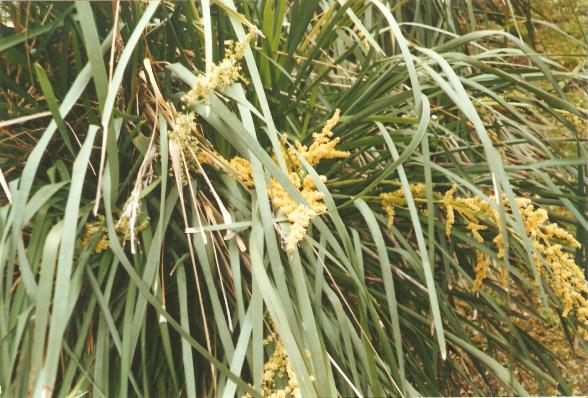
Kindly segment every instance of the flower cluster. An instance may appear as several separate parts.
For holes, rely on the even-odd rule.
[[[323,159],[345,158],[351,153],[334,149],[339,142],[339,137],[332,139],[332,130],[338,121],[340,111],[336,109],[333,116],[327,121],[321,132],[313,134],[313,143],[308,147],[297,141],[288,150],[288,157],[289,178],[292,183],[299,191],[308,204],[300,204],[290,197],[283,188],[275,179],[271,180],[268,192],[273,204],[288,220],[290,224],[289,230],[284,240],[286,252],[292,253],[306,234],[307,227],[312,219],[326,211],[326,207],[323,201],[323,194],[317,190],[310,176],[306,174],[305,170],[296,154],[296,150],[310,165],[316,165]],[[320,176],[322,182],[326,181],[326,176]]]
[[[251,171],[249,162],[242,158],[238,157],[228,160],[218,153],[202,133],[198,124],[194,113],[176,113],[173,128],[169,135],[169,139],[176,142],[184,156],[187,166],[192,172],[200,173],[200,165],[207,164],[217,169],[221,169],[227,172],[233,173],[248,187],[252,187]]]
[[[573,310],[579,322],[588,323],[588,284],[581,269],[577,265],[569,252],[565,251],[564,247],[579,248],[580,244],[569,232],[554,223],[549,223],[548,212],[541,208],[536,208],[528,198],[516,198],[515,205],[521,215],[525,228],[525,232],[535,249],[532,254],[535,266],[562,302],[564,318]],[[494,244],[497,259],[505,259],[504,238],[500,229],[500,217],[495,203],[491,204],[478,197],[454,197],[458,187],[454,186],[442,194],[435,193],[435,199],[445,212],[445,235],[450,236],[458,215],[473,238],[481,244],[488,243],[491,248]],[[391,224],[394,220],[395,208],[407,206],[403,191],[400,189],[389,193],[382,193],[379,198]],[[488,276],[491,268],[491,258],[483,251],[476,251],[475,277],[472,288],[476,292]],[[411,186],[411,191],[417,202],[424,202],[424,185],[416,184]],[[500,282],[506,284],[506,268],[500,268]],[[522,239],[513,228],[507,228],[511,235],[520,242]],[[507,198],[501,198],[506,211],[511,211]],[[487,242],[488,237],[491,233],[492,240]]]
[[[211,161],[210,156],[208,156],[207,151],[202,148],[206,146],[207,141],[204,137],[196,120],[196,116],[193,112],[187,113],[181,113],[179,112],[174,115],[173,128],[170,132],[168,138],[170,142],[175,142],[180,149],[188,168],[194,172],[199,173],[199,163],[206,163]],[[180,168],[179,172],[184,176],[184,169]],[[183,177],[181,181],[186,181]]]
[[[268,345],[273,342],[275,346],[273,353],[264,366],[264,371],[262,379],[262,395],[265,397],[279,398],[294,397],[300,396],[299,390],[295,374],[291,366],[283,344],[274,332],[263,341],[264,345]],[[283,382],[287,380],[283,387],[279,389],[277,382],[278,380]]]
[[[337,137],[332,139],[333,134],[332,130],[338,122],[340,114],[339,109],[336,109],[333,116],[328,120],[320,133],[313,133],[313,143],[309,146],[303,145],[297,141],[293,144],[295,145],[288,150],[290,160],[294,165],[299,166],[300,162],[294,151],[294,147],[308,163],[312,165],[316,165],[323,159],[345,158],[349,156],[349,152],[335,149],[341,138]]]
[[[107,234],[107,230],[105,226],[105,217],[99,214],[96,221],[84,224],[84,232],[81,239],[81,244],[82,248],[86,248],[89,245],[90,241],[95,234],[101,234],[99,239],[94,248],[94,253],[98,254],[107,249],[109,244]]]
[[[289,178],[292,183],[300,192],[308,204],[300,204],[293,200],[280,184],[274,179],[271,180],[268,192],[273,204],[282,214],[286,216],[290,224],[288,233],[285,239],[285,246],[286,252],[291,253],[296,249],[298,242],[304,238],[306,231],[311,219],[325,212],[327,208],[323,202],[323,194],[317,190],[310,176],[305,176],[302,181],[296,173],[290,173]],[[326,179],[323,175],[321,180],[325,181]]]
[[[451,234],[452,229],[455,222],[455,216],[456,212],[465,220],[466,228],[474,239],[481,244],[485,243],[485,239],[480,232],[488,230],[488,225],[495,225],[497,233],[493,239],[497,249],[497,256],[499,259],[504,257],[504,249],[503,238],[499,228],[500,222],[498,211],[487,202],[478,197],[454,197],[457,188],[454,184],[443,196],[441,205],[445,212],[445,231],[448,238]],[[491,263],[490,257],[485,252],[477,251],[476,255],[475,276],[472,287],[472,291],[478,291],[481,287],[483,282],[488,276]],[[506,270],[504,267],[500,269],[500,281],[504,286],[506,283]]]
[[[248,160],[238,156],[234,156],[229,162],[228,160],[227,166],[247,188],[253,188],[253,182],[251,164]]]
[[[382,205],[388,217],[388,225],[390,226],[393,224],[395,215],[395,209],[398,207],[404,207],[407,203],[406,198],[402,189],[399,189],[392,192],[384,193],[381,194],[380,197]],[[426,185],[420,183],[418,184],[410,184],[409,187],[412,195],[416,197],[420,196],[420,195],[425,192]]]
[[[196,145],[198,141],[196,132],[198,131],[198,126],[196,122],[194,112],[188,113],[176,113],[173,128],[169,135],[169,138],[174,140],[179,143],[182,148]]]
[[[178,112],[174,114],[173,128],[169,135],[169,139],[176,142],[183,154],[189,168],[195,172],[200,172],[200,164],[208,164],[218,169],[222,168],[229,172],[233,171],[246,186],[252,186],[252,180],[250,176],[250,167],[245,159],[237,157],[229,161],[220,155],[204,137],[196,120],[196,115],[192,112],[186,113]],[[243,58],[247,44],[255,37],[255,33],[249,32],[243,40],[227,48],[224,59],[218,64],[213,65],[207,73],[198,76],[193,87],[182,99],[186,105],[204,104],[209,102],[210,93],[222,91],[242,77],[240,73],[241,69],[239,62]]]
[[[91,239],[97,234],[101,235],[93,250],[97,254],[108,249],[109,245],[108,232],[106,226],[106,221],[103,215],[98,214],[96,221],[84,224],[84,232],[80,241],[82,248],[86,248],[90,243]],[[118,236],[120,241],[127,241],[131,239],[130,226],[127,218],[121,218],[115,226],[115,230]],[[147,220],[134,228],[134,232],[136,233],[141,231],[147,227],[148,223]]]
[[[565,318],[573,309],[578,319],[584,323],[588,323],[588,284],[585,279],[583,271],[578,266],[570,254],[563,249],[563,245],[556,242],[563,242],[567,247],[579,248],[580,244],[573,236],[554,223],[548,223],[548,213],[543,209],[537,208],[528,200],[521,200],[517,205],[525,223],[525,230],[536,250],[532,255],[535,265],[563,303],[563,314]],[[550,267],[545,267],[541,257],[548,263]]]
[[[243,57],[248,43],[255,37],[255,33],[249,32],[243,40],[238,42],[232,47],[227,48],[224,58],[220,63],[212,65],[206,74],[202,74],[197,77],[194,85],[190,91],[181,99],[188,104],[204,104],[208,103],[210,94],[215,91],[222,91],[238,80],[242,79],[240,61]]]
[[[290,171],[288,175],[289,179],[298,190],[307,203],[301,204],[291,197],[277,180],[272,178],[269,185],[268,193],[273,205],[281,214],[285,216],[290,224],[284,238],[285,250],[289,253],[293,252],[306,234],[307,227],[312,219],[326,211],[326,207],[323,201],[323,194],[317,190],[313,180],[306,172],[296,155],[296,150],[310,165],[316,165],[323,159],[343,158],[349,156],[349,152],[336,150],[335,146],[339,141],[339,137],[332,139],[332,129],[339,119],[339,110],[337,109],[334,114],[326,123],[321,132],[313,134],[314,142],[308,147],[295,140],[293,147],[288,149],[288,162],[287,166]],[[253,188],[253,179],[251,173],[251,164],[245,158],[235,157],[228,161],[219,154],[217,156],[229,172],[234,175],[248,188]],[[321,180],[325,183],[326,177],[320,176]]]

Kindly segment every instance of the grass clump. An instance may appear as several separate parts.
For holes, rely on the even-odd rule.
[[[550,20],[544,2],[503,1],[345,2],[324,1],[222,2],[0,3],[0,226],[0,385],[7,396],[302,396],[576,395],[586,388],[580,376],[588,354],[588,286],[588,214],[585,58],[554,52],[546,33],[557,35],[565,52],[586,53],[581,26],[558,15]]]

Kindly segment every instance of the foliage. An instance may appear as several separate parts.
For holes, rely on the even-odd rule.
[[[409,396],[580,393],[576,375],[565,373],[564,349],[551,350],[533,329],[556,330],[574,355],[588,355],[586,318],[588,253],[587,149],[584,64],[576,58],[565,66],[535,51],[546,29],[574,43],[571,52],[587,51],[580,31],[565,32],[524,1],[269,1],[204,0],[180,2],[0,3],[0,166],[5,198],[0,217],[0,385],[7,396],[66,396],[90,393],[94,396]]]

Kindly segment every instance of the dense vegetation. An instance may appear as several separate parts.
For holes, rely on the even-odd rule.
[[[587,392],[588,320],[588,240],[585,1],[478,0],[372,1],[265,0],[261,1],[204,0],[180,2],[4,2],[0,4],[0,269],[0,386],[5,396],[302,396],[362,396],[582,394]]]

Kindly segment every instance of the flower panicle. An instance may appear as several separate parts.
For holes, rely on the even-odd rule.
[[[95,234],[99,234],[99,238],[93,249],[94,254],[98,254],[108,249],[109,245],[108,231],[106,227],[106,219],[103,215],[98,214],[95,221],[86,223],[84,226],[84,231],[80,240],[81,248],[87,248]],[[121,242],[129,241],[131,238],[129,218],[121,217],[115,225],[115,230]],[[132,229],[134,233],[140,232],[148,226],[148,221],[145,221]]]
[[[209,102],[209,96],[214,92],[221,92],[240,79],[245,80],[241,73],[242,68],[239,61],[244,57],[247,46],[257,35],[253,32],[249,32],[244,39],[227,48],[223,59],[217,64],[215,64],[204,74],[197,76],[195,83],[191,90],[181,98],[187,105],[206,104]]]
[[[571,311],[575,311],[576,318],[584,324],[588,324],[588,283],[581,268],[577,265],[571,254],[564,249],[560,241],[573,248],[581,247],[580,243],[568,232],[554,223],[548,223],[549,219],[545,209],[537,208],[530,202],[520,203],[519,210],[522,216],[526,231],[535,249],[533,256],[536,267],[552,288],[563,304],[562,316],[566,317]],[[548,267],[543,266],[546,262]]]
[[[234,156],[228,163],[229,168],[233,171],[239,180],[248,188],[253,188],[254,183],[253,182],[251,163],[246,159],[238,156]]]
[[[476,254],[475,277],[472,286],[472,292],[478,292],[481,287],[483,282],[488,276],[490,268],[490,260],[489,256],[484,253],[480,251],[477,251]]]
[[[338,122],[340,114],[340,110],[336,109],[333,115],[326,123],[320,133],[313,133],[313,143],[309,146],[303,145],[297,141],[294,143],[294,147],[288,148],[288,153],[291,160],[296,166],[300,166],[300,162],[294,150],[295,149],[309,164],[314,165],[318,164],[323,159],[328,159],[345,158],[350,156],[350,152],[336,149],[336,145],[338,145],[340,141],[340,137],[332,138],[333,134],[332,130]]]
[[[287,219],[289,223],[289,230],[284,239],[286,253],[291,253],[296,249],[298,244],[304,237],[311,220],[315,217],[326,212],[326,207],[323,202],[323,194],[317,190],[310,176],[306,176],[301,182],[299,175],[290,172],[289,179],[300,192],[307,204],[301,204],[295,201],[285,190],[279,182],[272,178],[268,192],[273,204]],[[322,177],[323,181],[326,177]]]
[[[573,312],[580,322],[588,324],[588,283],[581,268],[576,264],[571,253],[563,248],[580,248],[580,244],[573,235],[555,223],[550,223],[547,211],[534,205],[529,198],[517,197],[514,204],[521,215],[526,235],[532,245],[533,250],[531,254],[534,265],[562,302],[562,313],[564,317]],[[506,259],[506,247],[508,243],[500,228],[500,217],[495,203],[490,203],[479,197],[455,197],[456,186],[454,185],[442,195],[436,193],[436,198],[445,212],[445,232],[449,237],[458,215],[465,222],[465,226],[475,241],[482,244],[486,243],[485,236],[492,230],[496,235],[487,242],[496,246],[496,259]],[[486,253],[477,249],[474,268],[475,276],[472,286],[472,291],[477,291],[482,287],[484,280],[490,276],[492,258]],[[399,190],[380,194],[382,206],[388,217],[389,223],[394,220],[395,208],[405,206],[406,200],[403,191]],[[500,267],[498,279],[503,285],[507,282],[508,272],[505,267]],[[522,242],[522,239],[513,228],[508,228],[514,238]],[[507,198],[503,196],[502,201],[506,210],[512,210]],[[416,198],[423,199],[423,194],[419,195],[417,190],[410,189]]]
[[[185,113],[179,112],[174,114],[174,122],[173,127],[169,135],[169,139],[178,142],[181,148],[185,148],[189,146],[194,146],[196,143],[196,132],[198,131],[198,127],[195,114],[192,112]]]
[[[284,236],[284,246],[287,253],[291,253],[295,251],[299,243],[306,235],[308,227],[312,219],[326,212],[326,207],[323,201],[323,195],[316,187],[311,177],[306,172],[290,148],[291,162],[289,166],[292,171],[288,174],[288,178],[298,190],[306,203],[299,203],[290,196],[279,182],[274,177],[270,181],[268,192],[272,204],[277,211],[286,217],[288,222],[287,231]],[[335,146],[339,143],[339,138],[332,139],[332,130],[339,118],[339,110],[337,109],[334,114],[327,122],[320,133],[313,135],[314,141],[309,147],[303,146],[298,142],[294,142],[297,149],[301,154],[311,165],[315,165],[323,159],[331,159],[349,156],[349,152],[336,150]],[[225,163],[248,189],[253,187],[253,181],[251,171],[251,164],[245,159],[236,157]],[[326,177],[320,176],[322,182],[326,182]]]
[[[396,213],[395,210],[396,207],[403,207],[407,205],[406,197],[402,188],[396,190],[391,192],[381,193],[379,197],[382,205],[387,215],[388,221],[388,226],[394,225],[393,224]],[[409,188],[411,193],[414,197],[418,197],[422,195],[426,190],[426,185],[421,183],[415,184],[409,184]]]
[[[289,360],[284,345],[275,332],[272,332],[267,338],[262,341],[264,345],[274,344],[274,349],[272,354],[264,364],[261,384],[262,394],[265,397],[279,398],[284,397],[296,397],[300,395],[297,379]]]
[[[445,229],[446,237],[450,237],[452,228],[455,221],[454,207],[453,202],[453,197],[458,187],[454,184],[444,195],[443,200],[443,205],[445,209],[446,214]]]

